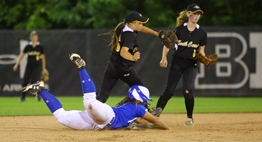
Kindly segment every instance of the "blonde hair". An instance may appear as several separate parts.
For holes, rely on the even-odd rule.
[[[182,10],[176,20],[176,25],[177,27],[183,24],[183,23],[188,21],[187,12],[187,10],[183,10],[183,12]]]
[[[123,21],[119,23],[118,23],[116,27],[113,29],[115,30],[102,34],[99,35],[111,35],[111,40],[108,46],[111,46],[111,51],[115,50],[115,49],[119,43],[121,36],[122,31],[125,25],[124,21]]]

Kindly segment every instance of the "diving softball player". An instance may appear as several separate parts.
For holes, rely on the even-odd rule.
[[[179,45],[175,46],[172,60],[168,75],[168,79],[165,91],[159,99],[157,103],[156,109],[153,113],[155,116],[159,115],[165,107],[170,98],[173,96],[173,93],[182,75],[183,75],[183,94],[185,101],[185,105],[187,113],[187,119],[184,125],[187,126],[193,126],[194,124],[193,118],[194,100],[194,82],[196,78],[198,70],[197,64],[197,60],[195,58],[197,52],[201,53],[205,55],[204,49],[207,42],[207,34],[197,23],[203,13],[200,7],[196,4],[190,4],[186,10],[182,11],[177,19],[177,26],[175,30],[176,34],[178,38],[178,44]],[[162,55],[162,59],[160,62],[160,66],[166,68],[168,63],[166,57],[169,51],[164,45]]]
[[[69,55],[71,61],[72,61],[78,66],[80,78],[83,94],[84,103],[85,111],[75,110],[65,111],[60,103],[55,96],[54,96],[45,89],[44,88],[44,83],[41,81],[23,88],[23,92],[28,92],[41,96],[44,101],[59,123],[73,129],[82,130],[98,130],[107,128],[108,129],[120,129],[128,126],[138,118],[136,117],[140,117],[156,125],[163,129],[172,129],[158,118],[149,113],[143,104],[147,100],[151,101],[148,90],[146,87],[139,85],[135,85],[131,87],[127,94],[128,99],[123,105],[119,106],[113,108],[106,104],[101,102],[96,99],[96,89],[94,84],[92,80],[84,67],[85,67],[85,61],[77,54],[73,53]]]

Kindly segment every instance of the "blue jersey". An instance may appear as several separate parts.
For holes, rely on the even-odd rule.
[[[134,102],[131,102],[124,104],[118,107],[114,107],[112,108],[115,113],[115,117],[109,128],[112,129],[117,129],[129,126],[129,125],[137,119],[137,117],[143,117],[144,115],[147,111],[147,109],[143,106],[139,104],[135,104]]]

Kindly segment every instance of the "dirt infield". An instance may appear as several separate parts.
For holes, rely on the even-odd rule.
[[[174,129],[172,130],[145,129],[139,130],[117,130],[113,131],[108,130],[98,131],[80,131],[67,128],[58,123],[53,116],[34,116],[12,117],[0,117],[0,141],[3,142],[73,142],[127,142],[178,142],[188,142],[192,141],[203,142],[209,141],[216,142],[262,142],[262,113],[248,113],[244,114],[194,114],[195,122],[195,127],[187,127],[183,126],[185,118],[185,114],[165,114],[161,115],[162,119]]]

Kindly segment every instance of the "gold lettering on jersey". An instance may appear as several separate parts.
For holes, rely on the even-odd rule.
[[[32,52],[27,52],[28,56],[36,56],[36,61],[40,60],[40,55],[42,54],[38,51],[30,51]]]
[[[192,56],[193,57],[197,56],[196,55],[196,50],[195,48]]]
[[[117,43],[117,47],[115,49],[116,52],[119,52],[120,50],[120,45],[121,44]]]
[[[133,54],[134,53],[138,51],[138,48],[136,46],[133,50]]]
[[[197,48],[199,47],[199,44],[193,44],[193,42],[192,41],[188,43],[188,41],[183,42],[180,40],[178,40],[178,46],[182,46],[186,47]]]
[[[37,56],[38,54],[38,57],[41,53],[38,51],[30,51],[32,52],[28,52],[26,53],[30,56],[35,56],[33,55]]]
[[[41,58],[37,55],[36,58],[37,61]]]
[[[117,47],[115,49],[116,52],[119,52],[120,51],[120,47],[121,35],[118,37]]]

